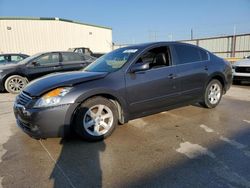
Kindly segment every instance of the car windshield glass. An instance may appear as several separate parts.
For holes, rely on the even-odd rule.
[[[93,72],[113,72],[119,69],[135,54],[138,50],[139,49],[125,48],[121,48],[123,49],[118,49],[111,52],[107,54],[102,56],[85,68],[84,71]]]
[[[17,63],[19,64],[25,64],[29,62],[31,60],[41,55],[43,53],[38,53],[34,55],[33,55],[22,60]]]

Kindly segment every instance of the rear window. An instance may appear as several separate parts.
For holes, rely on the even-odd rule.
[[[177,44],[179,45],[175,45],[175,50],[179,60],[178,63],[178,64],[182,64],[194,62],[201,61],[204,57],[204,59],[207,59],[207,55],[203,53],[203,58],[200,56],[202,56],[199,48],[191,46],[185,45],[181,45]]]
[[[83,55],[78,53],[62,53],[62,56],[63,62],[69,62],[80,61],[84,61],[85,59]]]
[[[200,50],[201,60],[204,61],[208,60],[208,53],[205,51],[201,49]]]
[[[2,62],[6,62],[7,61],[5,57],[6,56],[0,56],[0,64]]]
[[[12,55],[11,58],[12,63],[13,62],[17,62],[23,60],[24,58],[18,55]]]

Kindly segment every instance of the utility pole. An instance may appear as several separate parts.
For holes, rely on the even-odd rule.
[[[235,57],[236,45],[236,25],[234,25],[233,29],[234,27],[234,31],[232,41],[232,46],[231,53],[231,57]]]
[[[191,27],[191,40],[193,40],[193,29]]]

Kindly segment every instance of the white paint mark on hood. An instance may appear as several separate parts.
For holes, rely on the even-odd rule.
[[[214,132],[214,130],[210,128],[203,124],[201,124],[200,127],[201,128],[205,130],[205,131],[210,133],[213,132]]]
[[[193,144],[189,142],[183,142],[185,143],[180,143],[180,149],[179,147],[176,151],[185,155],[189,158],[191,159],[196,158],[203,155],[207,155],[212,158],[216,158],[215,157],[214,153],[213,153],[206,148],[203,147],[197,144]]]

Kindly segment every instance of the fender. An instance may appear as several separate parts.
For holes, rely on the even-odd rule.
[[[219,78],[219,82],[220,80],[222,82],[224,93],[225,91],[225,87],[227,83],[226,79],[224,74],[220,72],[215,72],[210,75],[209,76],[204,87],[204,89],[205,89],[209,82],[214,78]]]
[[[29,81],[27,77],[23,74],[19,72],[12,72],[5,74],[2,79],[3,86],[7,78],[14,75],[18,75],[23,77],[27,79]]]
[[[127,103],[124,97],[119,95],[118,92],[115,91],[110,89],[104,88],[95,88],[93,89],[92,89],[83,94],[80,95],[75,101],[75,103],[79,103],[79,104],[83,102],[89,98],[96,96],[112,97],[111,98],[111,99],[115,99],[120,105],[123,112],[124,120],[126,123],[129,119],[129,116],[128,107]]]

